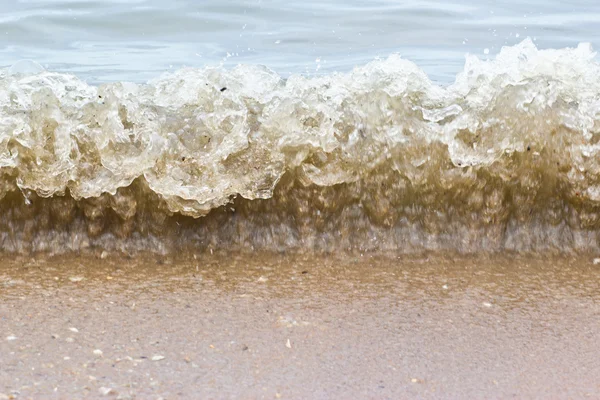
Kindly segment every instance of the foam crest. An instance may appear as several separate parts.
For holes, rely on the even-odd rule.
[[[518,45],[504,48],[493,61],[468,55],[464,69],[450,86],[437,86],[413,63],[396,55],[358,67],[348,73],[311,78],[298,75],[284,79],[265,67],[242,65],[228,71],[220,68],[184,69],[141,85],[123,82],[91,87],[74,76],[44,71],[21,73],[13,69],[0,72],[0,190],[5,250],[99,247],[191,246],[385,250],[453,249],[461,251],[556,248],[560,250],[597,249],[600,199],[600,67],[589,44],[570,49],[538,50],[529,39]],[[67,244],[76,233],[80,244]]]

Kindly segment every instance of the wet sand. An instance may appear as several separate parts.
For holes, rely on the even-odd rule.
[[[6,257],[0,260],[0,398],[115,398],[166,399],[185,398],[298,399],[353,398],[378,399],[415,398],[600,398],[600,265],[592,265],[593,257],[429,256],[393,258],[260,255],[216,255],[169,258],[125,258],[116,256]]]

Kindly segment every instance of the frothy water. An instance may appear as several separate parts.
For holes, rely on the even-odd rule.
[[[557,50],[539,50],[529,39],[516,46],[505,48],[492,62],[470,56],[452,86],[437,86],[413,63],[396,56],[355,68],[352,72],[313,77],[293,75],[287,79],[264,67],[183,69],[145,84],[121,83],[92,86],[69,74],[3,72],[0,78],[0,149],[2,213],[2,248],[9,250],[52,250],[93,246],[105,247],[169,249],[188,245],[206,249],[215,247],[375,251],[458,250],[588,250],[598,248],[600,192],[600,122],[600,68],[589,45]]]
[[[200,250],[342,251],[408,253],[422,251],[590,251],[599,249],[600,217],[600,66],[590,43],[552,49],[539,48],[532,37],[492,54],[469,55],[453,83],[440,83],[420,64],[385,49],[387,57],[363,63],[346,71],[284,72],[266,51],[265,64],[213,65],[175,69],[141,84],[125,80],[97,85],[87,81],[94,68],[78,63],[86,71],[73,75],[45,63],[43,54],[18,61],[0,72],[0,248],[6,251],[47,251],[55,253],[86,249],[152,250],[164,253],[185,248]],[[25,21],[47,13],[47,1],[15,3],[24,9],[0,22],[27,28]],[[441,13],[451,23],[456,13],[468,13],[473,8],[436,5],[428,20]],[[419,14],[409,7],[386,4],[374,9],[371,16],[400,9]],[[105,6],[81,2],[78,16],[92,19],[87,11]],[[135,15],[152,15],[152,2],[140,1]],[[123,18],[131,2],[114,7],[116,22]],[[58,12],[59,26],[74,28],[83,22],[66,23]],[[339,11],[346,16],[358,9],[352,3]],[[355,59],[373,58],[371,53],[356,50]],[[590,10],[581,26],[595,18]],[[57,53],[68,58],[68,48]],[[290,63],[297,58],[284,53]],[[443,56],[449,66],[454,58]]]

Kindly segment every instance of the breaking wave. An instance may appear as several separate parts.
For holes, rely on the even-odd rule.
[[[312,78],[298,75],[285,79],[265,67],[242,65],[228,71],[221,68],[183,69],[142,85],[124,82],[92,86],[71,75],[15,68],[0,71],[0,244],[2,251],[64,251],[91,248],[169,252],[174,248],[237,249],[411,252],[425,250],[487,251],[596,250],[600,245],[600,67],[589,44],[560,50],[538,50],[529,39],[518,45],[504,48],[493,61],[467,56],[465,67],[450,86],[435,85],[417,65],[396,55],[355,68],[352,72]]]

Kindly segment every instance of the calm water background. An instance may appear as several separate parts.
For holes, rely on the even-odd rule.
[[[435,80],[444,83],[451,82],[462,67],[466,52],[492,58],[502,46],[515,44],[530,36],[540,48],[576,46],[580,42],[600,43],[600,1],[508,1],[472,0],[453,3],[444,1],[357,0],[254,0],[250,1],[230,0],[195,1],[191,0],[2,0],[0,10],[0,65],[9,66],[22,59],[32,59],[51,70],[74,73],[92,83],[124,80],[142,82],[166,71],[186,66],[198,67],[222,64],[228,66],[245,63],[266,65],[285,76],[291,73],[318,74],[348,70],[357,65],[395,52],[415,62]]]

